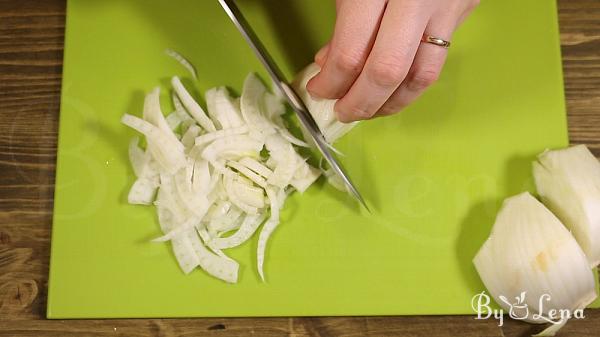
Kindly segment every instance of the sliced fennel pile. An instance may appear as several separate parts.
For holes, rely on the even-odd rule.
[[[584,145],[566,149],[547,151],[541,154],[533,165],[533,172],[537,189],[547,207],[529,194],[525,193],[506,199],[497,217],[489,238],[483,245],[473,260],[475,266],[486,287],[499,305],[514,317],[534,323],[555,323],[538,335],[543,336],[553,336],[566,322],[576,310],[581,310],[597,298],[594,273],[600,258],[600,164]]]
[[[145,136],[145,150],[141,147],[137,138],[132,140],[129,146],[129,157],[137,178],[130,190],[128,197],[129,204],[155,205],[163,235],[153,241],[170,241],[175,256],[181,268],[186,274],[199,267],[212,276],[231,283],[237,283],[239,264],[224,253],[224,249],[235,247],[249,240],[261,226],[257,248],[257,269],[262,280],[266,246],[270,236],[279,224],[279,214],[288,195],[294,190],[304,192],[321,174],[321,170],[311,166],[298,153],[295,146],[308,146],[304,141],[296,138],[288,131],[282,117],[286,109],[281,99],[269,91],[254,74],[249,74],[244,83],[241,98],[232,98],[225,87],[209,89],[205,95],[207,110],[203,109],[187,90],[177,76],[172,78],[174,112],[165,117],[161,111],[158,87],[149,93],[145,99],[142,118],[127,114],[122,117],[122,122]],[[308,105],[313,103],[309,96],[304,95]],[[169,54],[181,62],[180,54]],[[331,142],[343,134],[337,131]],[[183,66],[194,71],[188,61]],[[311,110],[316,116],[324,110]]]

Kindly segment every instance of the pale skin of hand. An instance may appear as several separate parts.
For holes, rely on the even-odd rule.
[[[321,66],[321,72],[309,81],[307,89],[313,97],[339,99],[334,107],[339,121],[349,122],[394,114],[411,103],[438,79],[449,50],[439,46],[420,42],[424,34],[450,41],[455,30],[478,4],[480,0],[336,0],[337,17],[332,39],[315,55],[315,62]]]

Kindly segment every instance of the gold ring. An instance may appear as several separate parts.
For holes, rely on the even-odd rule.
[[[429,43],[438,46],[448,49],[451,45],[450,41],[443,40],[443,39],[424,34],[421,40],[421,42]]]

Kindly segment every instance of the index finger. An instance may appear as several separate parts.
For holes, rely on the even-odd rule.
[[[320,73],[310,80],[306,88],[312,95],[323,98],[340,98],[346,93],[360,73],[371,48],[378,30],[379,22],[386,5],[386,0],[338,0],[336,24],[325,62]]]
[[[391,1],[386,9],[375,44],[360,75],[346,95],[336,103],[335,108],[340,121],[347,122],[370,118],[377,112],[400,85],[406,76],[411,66],[425,28],[433,10],[417,1]]]

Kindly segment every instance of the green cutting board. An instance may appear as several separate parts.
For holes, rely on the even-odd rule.
[[[213,86],[226,85],[238,93],[248,72],[256,71],[266,80],[265,72],[216,1],[69,0],[68,8],[47,316],[51,318],[331,315],[471,314],[471,297],[484,289],[470,261],[489,232],[502,198],[533,188],[529,164],[537,153],[549,148],[568,145],[555,1],[531,0],[485,1],[456,33],[441,80],[415,104],[396,116],[362,123],[339,143],[344,165],[374,209],[367,215],[350,199],[320,181],[303,195],[296,194],[285,204],[281,224],[269,242],[265,267],[267,282],[261,282],[255,270],[256,238],[227,253],[241,263],[239,283],[231,286],[198,270],[187,276],[181,272],[168,245],[148,242],[161,234],[153,208],[127,205],[126,194],[135,177],[127,161],[127,145],[134,133],[118,122],[123,113],[141,115],[143,95],[157,85],[162,85],[165,111],[169,111],[168,78],[174,74],[188,76],[183,68],[163,53],[167,47],[178,51],[194,62],[200,78],[195,84],[195,96]],[[289,77],[311,61],[313,53],[330,37],[335,17],[333,1],[312,0],[278,1],[240,1],[239,5]]]

